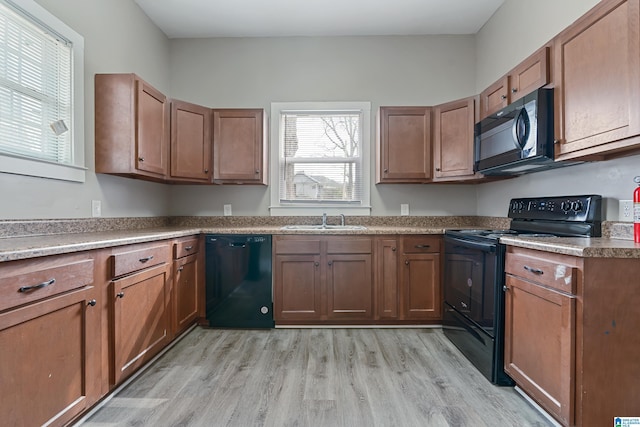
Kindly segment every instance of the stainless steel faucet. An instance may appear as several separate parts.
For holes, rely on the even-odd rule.
[[[341,226],[345,226],[345,216],[344,214],[340,214],[341,220]]]

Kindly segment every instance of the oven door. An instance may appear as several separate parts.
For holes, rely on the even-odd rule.
[[[494,336],[496,283],[498,279],[498,253],[501,246],[496,243],[490,243],[474,242],[445,235],[444,286],[444,299],[450,306],[485,330],[489,335]]]

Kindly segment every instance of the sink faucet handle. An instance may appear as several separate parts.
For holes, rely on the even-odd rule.
[[[345,216],[344,214],[340,214],[341,220],[341,226],[345,226]]]

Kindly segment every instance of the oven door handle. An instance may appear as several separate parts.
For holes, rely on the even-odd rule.
[[[484,252],[496,252],[497,248],[497,244],[493,243],[487,243],[477,242],[465,240],[450,236],[445,236],[445,241],[449,241],[453,242],[456,248],[467,249],[478,249]]]

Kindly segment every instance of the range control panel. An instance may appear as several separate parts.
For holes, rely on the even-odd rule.
[[[520,198],[512,199],[510,203],[508,216],[513,219],[538,220],[547,220],[551,221],[555,220],[585,222],[602,221],[602,197],[599,195],[582,195],[578,196],[562,196],[531,198]]]

